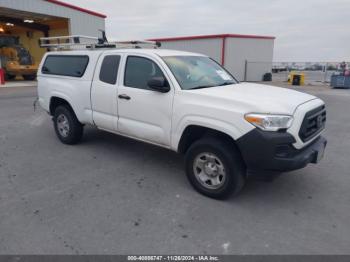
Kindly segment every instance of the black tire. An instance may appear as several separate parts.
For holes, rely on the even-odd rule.
[[[54,128],[57,136],[62,143],[70,145],[77,144],[81,140],[83,133],[83,126],[78,120],[75,114],[70,107],[66,106],[59,106],[55,109],[53,119],[54,124]],[[68,132],[67,129],[63,129],[60,123],[62,123],[62,119],[65,120],[68,125]]]
[[[33,75],[22,75],[23,79],[27,81],[32,81],[36,79],[36,75],[35,74]]]
[[[5,80],[14,80],[16,77],[16,75],[5,74]]]
[[[211,137],[207,137],[194,142],[187,151],[185,160],[186,164],[186,173],[189,180],[193,187],[200,193],[206,196],[217,199],[224,199],[230,197],[228,196],[238,194],[245,184],[246,176],[246,169],[239,151],[234,146],[230,145],[223,140]],[[208,188],[201,183],[205,182],[200,182],[195,173],[194,165],[197,158],[206,153],[214,154],[224,167],[225,179],[222,179],[222,184],[217,188]]]

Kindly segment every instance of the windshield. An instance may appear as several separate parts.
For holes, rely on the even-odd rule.
[[[229,73],[217,63],[208,57],[196,56],[170,56],[168,57],[163,57],[163,59],[173,73],[182,89],[187,90],[194,89],[207,88],[217,86],[221,86],[233,84],[237,83],[233,76]]]

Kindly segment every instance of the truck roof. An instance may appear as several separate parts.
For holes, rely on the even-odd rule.
[[[107,52],[125,53],[142,54],[154,54],[162,57],[169,56],[205,56],[205,55],[197,53],[188,52],[176,50],[164,49],[134,49],[136,48],[128,49],[114,49],[110,48],[112,49],[97,49],[91,50],[87,49],[81,50],[57,51],[50,52],[47,54],[64,55],[87,55],[93,53],[97,54]]]

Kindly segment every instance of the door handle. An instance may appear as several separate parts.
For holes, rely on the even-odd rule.
[[[132,98],[128,96],[129,95],[123,94],[118,96],[119,99],[129,100]]]

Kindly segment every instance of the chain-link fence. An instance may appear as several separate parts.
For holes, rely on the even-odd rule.
[[[269,81],[271,80],[275,82],[287,82],[289,77],[292,72],[304,74],[305,78],[305,84],[309,84],[314,85],[325,83],[329,83],[332,75],[341,72],[345,70],[350,70],[350,62],[272,62],[261,62],[247,61],[245,68],[245,74],[244,81]]]

